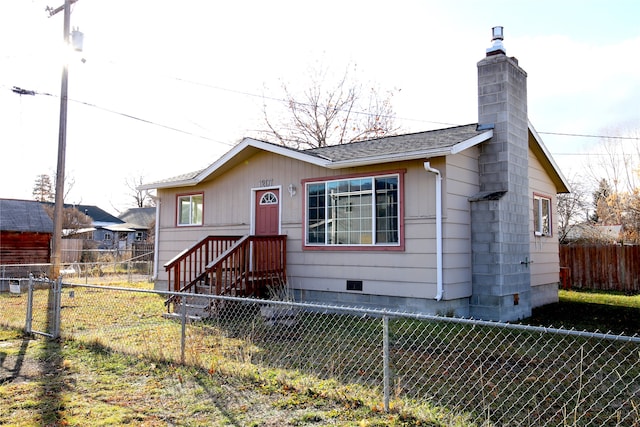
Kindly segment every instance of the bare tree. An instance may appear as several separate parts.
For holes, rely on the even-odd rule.
[[[598,189],[594,194],[594,202],[596,213],[593,219],[599,224],[606,225],[622,225],[625,242],[640,242],[640,222],[637,210],[640,206],[640,192],[639,188],[640,180],[640,127],[626,129],[620,128],[605,130],[605,134],[616,135],[625,135],[625,138],[604,138],[599,145],[604,154],[598,157],[587,166],[598,185]]]
[[[558,204],[557,208],[558,216],[558,231],[560,244],[566,243],[570,232],[577,227],[588,222],[588,209],[589,207],[588,194],[582,181],[576,178],[570,179],[571,193],[558,194]]]
[[[144,183],[144,177],[142,176],[135,177],[131,176],[131,177],[125,179],[125,184],[131,191],[130,195],[135,201],[135,206],[139,208],[146,207],[150,207],[155,206],[155,202],[152,193],[148,190],[140,190],[138,187]]]
[[[636,244],[640,244],[640,188],[635,188],[633,192],[629,196],[627,207],[627,216],[625,219],[627,226],[624,231],[625,239]],[[638,173],[640,176],[640,171]]]
[[[70,235],[77,234],[79,230],[90,227],[92,224],[92,218],[79,211],[76,207],[65,207],[63,210],[62,226],[65,235],[69,236]],[[44,208],[48,215],[53,219],[54,209],[54,204],[47,204]]]
[[[391,102],[393,91],[387,91],[385,96],[381,96],[379,88],[374,87],[364,88],[362,84],[353,82],[348,67],[334,85],[329,82],[328,72],[327,68],[317,68],[311,72],[309,85],[297,96],[286,83],[281,85],[284,95],[285,112],[279,120],[274,120],[268,111],[266,101],[263,107],[264,119],[268,129],[262,133],[266,140],[274,140],[283,145],[299,148],[314,148],[386,136],[394,133],[399,129],[394,125],[395,117]]]

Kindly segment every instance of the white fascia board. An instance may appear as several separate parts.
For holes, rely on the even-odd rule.
[[[330,162],[327,160],[305,154],[301,152],[284,147],[245,137],[242,141],[206,168],[192,178],[176,181],[170,181],[144,185],[137,187],[140,190],[158,189],[167,188],[195,186],[201,182],[217,170],[229,162],[244,150],[251,147],[319,166],[323,167],[327,167]]]
[[[426,158],[444,156],[450,154],[450,148],[445,149],[429,150],[425,150],[387,155],[382,155],[356,159],[332,162],[325,166],[329,169],[338,169],[348,167],[354,167],[365,166],[386,163],[422,159]]]
[[[534,138],[538,144],[540,148],[552,166],[567,189],[571,192],[571,188],[567,180],[563,174],[545,145],[542,140],[542,139],[537,132],[530,121],[528,121],[528,127]]]
[[[141,185],[137,187],[136,186],[137,190],[147,190],[168,188],[181,187],[194,186],[199,182],[194,179],[186,179],[188,180],[171,181],[161,182],[146,184]]]
[[[457,154],[469,148],[479,144],[493,137],[493,128],[483,133],[475,136],[469,139],[456,144],[451,147],[450,154]]]
[[[272,144],[250,138],[244,138],[241,142],[228,152],[221,157],[195,177],[196,183],[200,182],[232,159],[244,150],[250,147],[280,155],[320,166],[326,167],[327,161],[285,147]]]
[[[264,142],[264,141],[255,140],[250,138],[245,138],[251,141],[251,146],[280,155],[304,162],[323,167],[326,167],[329,162],[328,160],[306,154],[302,152],[282,146]]]

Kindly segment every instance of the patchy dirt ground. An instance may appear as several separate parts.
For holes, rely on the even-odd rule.
[[[293,426],[315,425],[359,426],[444,425],[439,423],[427,422],[398,414],[386,414],[375,408],[370,408],[347,396],[337,399],[324,394],[321,389],[304,388],[296,389],[281,383],[275,378],[264,380],[257,377],[238,376],[199,371],[192,368],[154,362],[72,343],[61,343],[21,337],[18,333],[0,329],[0,425],[19,426],[111,425],[132,426]]]
[[[31,356],[26,356],[25,351],[29,344],[33,340],[24,339],[0,340],[0,385],[19,382],[31,381],[39,377],[42,373],[41,364]]]

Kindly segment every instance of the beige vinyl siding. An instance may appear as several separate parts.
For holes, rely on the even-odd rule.
[[[553,300],[547,301],[544,297],[540,300],[535,298],[536,288],[551,287],[556,285],[559,281],[559,252],[557,232],[557,199],[555,186],[532,151],[529,149],[529,185],[530,189],[529,204],[530,219],[529,223],[530,239],[530,251],[532,263],[530,267],[531,271],[532,303],[534,307],[543,303],[553,302]],[[550,198],[552,210],[551,217],[552,236],[535,236],[533,218],[533,199],[534,193]],[[557,301],[557,292],[554,299]]]
[[[435,210],[433,203],[435,193],[433,177],[430,182],[421,162],[417,162],[392,163],[372,168],[354,168],[338,171],[334,175],[386,172],[392,170],[407,169],[404,178],[404,192],[400,196],[404,204],[405,222],[404,220],[405,251],[373,251],[366,248],[359,250],[341,250],[337,247],[330,250],[308,250],[297,253],[302,247],[300,240],[294,247],[289,246],[288,271],[294,285],[307,290],[346,292],[346,280],[363,280],[363,290],[356,293],[423,298],[435,297]],[[306,175],[310,178],[324,177],[325,174]],[[302,228],[299,233],[302,239]]]
[[[479,192],[478,167],[478,147],[473,147],[458,154],[447,157],[446,177],[446,189],[445,198],[443,214],[443,263],[444,299],[452,299],[469,297],[472,293],[471,242],[471,218],[469,197]]]
[[[363,291],[356,293],[423,298],[435,298],[436,289],[435,175],[424,170],[423,160],[384,164],[379,166],[330,170],[261,151],[235,167],[197,186],[158,191],[163,201],[160,210],[160,266],[189,246],[208,235],[250,234],[251,228],[252,189],[258,188],[265,180],[280,190],[282,233],[287,235],[287,265],[288,275],[294,287],[307,290],[346,292],[346,280],[363,280]],[[400,196],[404,206],[405,251],[343,250],[303,250],[303,228],[302,223],[305,195],[302,180],[312,178],[327,178],[352,174],[376,174],[405,169],[403,191]],[[471,294],[470,215],[468,198],[477,192],[477,149],[473,148],[457,155],[431,159],[431,166],[440,170],[443,176],[443,231],[445,299],[464,298]],[[204,224],[200,227],[175,227],[176,194],[204,192]],[[296,193],[292,198],[287,190],[290,183],[296,187]],[[159,280],[166,280],[166,272],[160,267]]]

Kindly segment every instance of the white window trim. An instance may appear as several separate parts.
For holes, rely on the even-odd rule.
[[[400,174],[396,173],[383,174],[377,175],[366,175],[332,179],[328,179],[306,182],[304,194],[305,199],[304,206],[305,211],[304,236],[304,245],[309,248],[316,247],[338,248],[359,247],[400,247],[402,238],[400,234],[401,232],[400,216],[401,180]],[[308,194],[308,186],[321,183],[326,185],[330,182],[341,181],[346,181],[354,179],[361,179],[368,178],[372,180],[373,184],[371,192],[372,197],[371,212],[372,217],[371,222],[372,225],[371,232],[372,243],[348,244],[332,244],[326,243],[327,238],[325,237],[325,243],[313,243],[308,241],[308,209],[309,205]],[[376,213],[376,199],[375,180],[379,178],[384,178],[387,177],[397,177],[397,190],[398,216],[397,220],[398,236],[398,242],[390,243],[379,243],[376,239],[377,220]],[[328,204],[328,196],[324,202]],[[329,230],[325,229],[325,235]]]
[[[534,204],[534,215],[536,211],[535,207],[537,203],[537,218],[534,218],[534,235],[538,237],[550,237],[553,235],[552,218],[552,198],[539,194],[534,194],[533,202]],[[549,230],[547,234],[543,230],[543,206],[545,201],[548,202],[548,226]],[[537,224],[539,228],[536,228],[536,222]]]
[[[191,194],[178,195],[176,198],[176,225],[179,227],[185,227],[202,226],[204,219],[204,193],[195,193]],[[191,221],[193,212],[192,213],[193,205],[193,196],[200,196],[202,199],[202,215],[201,222],[197,223],[188,222],[188,223],[180,223],[181,217],[181,200],[189,197],[189,210],[190,208],[189,217],[189,221]]]

